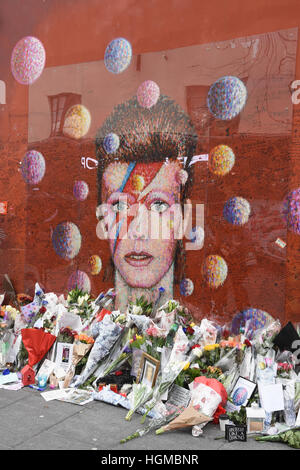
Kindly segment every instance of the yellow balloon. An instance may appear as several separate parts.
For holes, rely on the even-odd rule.
[[[91,122],[91,117],[90,113],[86,107],[80,104],[71,107],[67,112],[65,116],[64,124],[63,129],[63,133],[68,136],[77,139],[79,139],[86,135],[89,130]]]
[[[97,255],[92,255],[89,259],[89,261],[90,271],[92,275],[98,275],[100,272],[102,268],[102,262],[99,256]]]

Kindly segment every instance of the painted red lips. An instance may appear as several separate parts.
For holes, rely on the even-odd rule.
[[[146,252],[131,252],[124,256],[126,257],[125,258],[126,262],[132,266],[137,267],[144,267],[149,265],[153,259],[153,256]]]

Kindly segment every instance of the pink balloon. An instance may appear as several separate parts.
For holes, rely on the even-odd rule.
[[[138,102],[142,107],[146,108],[150,108],[156,104],[158,100],[160,95],[160,91],[159,87],[154,81],[148,80],[147,80],[140,85],[137,91],[137,98]]]
[[[11,58],[11,69],[14,77],[21,85],[29,85],[36,81],[42,73],[45,65],[46,55],[43,45],[37,38],[31,36],[27,36],[18,41],[13,50]]]

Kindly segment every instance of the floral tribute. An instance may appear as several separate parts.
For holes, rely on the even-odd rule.
[[[76,287],[65,296],[45,292],[36,283],[34,297],[22,293],[17,295],[17,305],[3,305],[5,296],[0,297],[0,315],[0,369],[7,374],[18,372],[20,387],[38,383],[39,374],[50,364],[52,372],[46,376],[48,387],[54,388],[58,386],[87,393],[90,399],[124,407],[127,411],[125,419],[129,421],[135,413],[140,415],[141,425],[136,432],[122,439],[122,443],[142,436],[151,431],[161,435],[170,430],[189,427],[193,436],[201,435],[207,426],[218,425],[220,417],[226,413],[232,425],[247,425],[247,411],[252,404],[262,408],[266,405],[260,391],[267,384],[279,384],[282,388],[284,408],[265,415],[262,437],[272,434],[274,441],[282,439],[283,431],[289,432],[289,438],[283,441],[296,448],[299,429],[296,424],[296,418],[300,408],[300,378],[296,355],[291,346],[280,350],[275,340],[283,328],[279,321],[269,315],[263,327],[249,318],[237,328],[237,322],[223,325],[205,317],[196,324],[187,308],[174,299],[170,299],[162,305],[149,303],[143,296],[129,303],[125,311],[114,310],[109,306],[113,305],[114,293],[111,289],[95,298]],[[70,359],[64,369],[62,362],[57,364],[57,351],[61,346],[66,345]],[[235,387],[242,382],[251,385],[249,395],[245,389]],[[299,336],[299,327],[295,325],[293,335]]]

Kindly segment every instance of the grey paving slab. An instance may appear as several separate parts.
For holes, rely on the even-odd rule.
[[[22,400],[24,397],[24,393],[22,390],[16,391],[11,391],[3,389],[0,389],[0,409],[4,407],[5,407],[11,403],[14,403],[18,401],[18,400]]]
[[[37,391],[25,388],[17,392],[0,389],[0,450],[14,449],[19,450],[90,450],[94,449],[100,451],[109,450],[118,452],[141,449],[145,451],[158,450],[255,450],[293,450],[286,445],[277,443],[262,443],[249,438],[246,443],[229,443],[223,439],[214,439],[221,436],[219,427],[211,423],[205,426],[203,435],[196,438],[191,435],[191,428],[187,429],[167,432],[158,436],[152,431],[143,437],[135,439],[124,444],[120,444],[120,440],[131,434],[141,427],[141,415],[135,414],[129,422],[125,420],[127,410],[101,402],[95,401],[83,406],[57,401],[46,402]]]
[[[58,407],[54,402],[47,402],[37,393],[34,390],[32,394],[22,393],[22,399],[14,402],[9,402],[6,407],[0,408],[0,427],[5,445],[14,446],[20,444],[26,439],[33,437],[57,423],[65,419],[69,416],[79,411],[77,406],[66,403],[58,403],[63,406]],[[3,434],[3,427],[6,432]]]
[[[10,447],[0,444],[0,451],[5,450],[14,450],[12,449],[14,448]]]
[[[26,440],[20,444],[15,446],[15,450],[91,450],[94,446],[94,442],[90,445],[84,442],[78,441],[73,438],[71,439],[67,436],[63,436],[55,434],[50,431],[44,431],[33,437]]]

